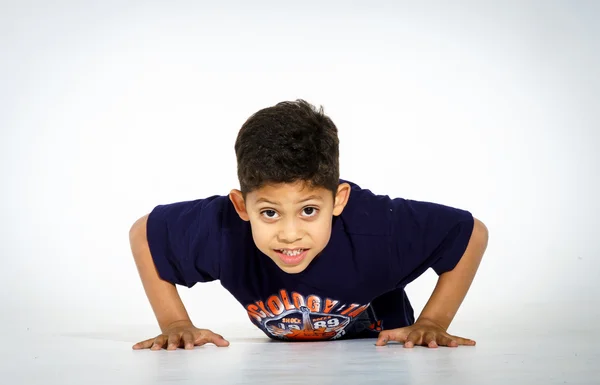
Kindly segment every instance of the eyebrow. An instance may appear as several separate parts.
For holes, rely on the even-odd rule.
[[[312,195],[310,196],[305,198],[299,201],[295,202],[296,204],[298,203],[302,203],[311,200],[318,200],[322,202],[323,198],[317,195]],[[257,204],[265,202],[263,203],[268,203],[274,205],[280,205],[280,203],[275,201],[269,201],[268,199],[264,198],[260,198],[254,203]]]

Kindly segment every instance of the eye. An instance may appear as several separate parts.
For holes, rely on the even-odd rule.
[[[268,219],[276,219],[277,212],[273,210],[265,210],[261,212],[261,215]]]
[[[307,207],[303,209],[303,211],[306,215],[308,217],[313,217],[317,214],[318,210],[317,208],[313,207]]]

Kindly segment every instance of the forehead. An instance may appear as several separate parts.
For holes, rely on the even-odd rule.
[[[331,199],[331,192],[323,187],[312,188],[306,183],[301,181],[293,183],[269,184],[265,185],[260,188],[249,193],[247,196],[249,203],[257,204],[261,203],[288,204],[298,204],[310,200],[314,200],[326,202],[328,197]]]

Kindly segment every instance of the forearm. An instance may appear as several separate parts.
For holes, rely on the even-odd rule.
[[[147,215],[137,221],[132,227],[129,234],[131,250],[147,297],[150,303],[158,322],[160,328],[163,332],[170,325],[177,323],[192,323],[176,288],[172,283],[162,280],[158,274],[150,252],[146,236],[146,227]]]
[[[460,261],[452,271],[441,274],[432,295],[418,318],[417,322],[426,320],[433,322],[446,330],[454,318],[470,287],[477,271],[488,242],[488,233],[487,229],[483,223],[476,219],[475,220],[474,228],[468,245]]]

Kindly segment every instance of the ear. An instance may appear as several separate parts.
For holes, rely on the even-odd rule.
[[[351,187],[348,183],[341,183],[338,187],[337,193],[336,193],[333,211],[333,215],[338,216],[341,214],[347,203],[350,195]]]
[[[242,192],[235,189],[230,191],[229,197],[236,211],[241,219],[245,221],[249,221],[249,217],[243,197]]]

